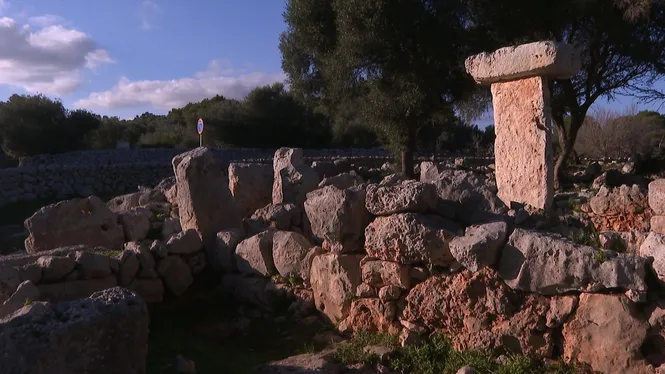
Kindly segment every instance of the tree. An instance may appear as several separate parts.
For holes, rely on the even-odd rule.
[[[564,176],[566,162],[573,151],[577,136],[592,105],[600,98],[614,99],[618,94],[632,96],[647,101],[664,97],[662,93],[654,89],[653,83],[665,74],[665,6],[661,0],[615,0],[613,4],[603,0],[562,0],[555,2],[547,0],[467,0],[471,16],[468,21],[478,38],[483,41],[481,50],[490,50],[504,46],[539,40],[554,40],[575,45],[581,52],[581,71],[571,79],[554,79],[550,85],[552,117],[562,149],[555,165],[555,174],[558,184]]]
[[[402,171],[409,176],[413,176],[413,157],[417,144],[419,129],[438,112],[450,107],[455,100],[472,91],[474,84],[464,72],[463,61],[468,53],[463,13],[464,9],[458,1],[366,0],[288,0],[284,16],[288,29],[280,36],[280,49],[282,53],[282,66],[287,75],[291,88],[299,98],[319,108],[333,118],[340,107],[348,112],[349,107],[353,107],[354,123],[362,122],[372,125],[379,138],[387,139],[392,147],[400,151]]]

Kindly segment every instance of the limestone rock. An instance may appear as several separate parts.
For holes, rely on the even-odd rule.
[[[74,254],[74,258],[78,272],[79,271],[82,279],[104,278],[111,275],[111,259],[107,256],[84,251],[76,251]]]
[[[648,184],[648,199],[649,205],[655,214],[661,215],[665,215],[665,179],[657,179]]]
[[[334,349],[329,348],[318,353],[309,353],[292,356],[282,360],[262,365],[256,368],[255,371],[258,374],[305,374],[328,373],[342,373],[343,366],[335,363],[333,357]]]
[[[410,284],[409,267],[393,262],[377,260],[367,260],[362,265],[362,278],[363,282],[373,287],[378,288],[386,286],[396,286],[405,289],[410,289]]]
[[[647,336],[648,323],[640,318],[635,306],[632,302],[622,295],[581,294],[577,310],[571,320],[565,324],[563,329],[564,343],[564,360],[569,361],[574,360],[589,364],[594,371],[605,373],[653,373],[653,370],[641,354],[640,349]]]
[[[345,189],[359,186],[365,183],[364,179],[353,171],[347,173],[343,173],[333,176],[327,177],[319,183],[318,188],[322,188],[326,186],[332,185],[339,189]]]
[[[384,301],[377,298],[358,299],[353,301],[350,308],[348,317],[338,325],[339,331],[346,332],[364,331],[396,334],[399,330],[399,324],[396,320],[397,311],[394,303]]]
[[[222,163],[215,158],[212,150],[205,148],[198,148],[175,157],[173,161],[174,170],[176,178],[179,215],[182,229],[185,231],[192,228],[196,230],[206,246],[213,246],[217,232],[227,229],[243,229],[241,218],[234,199],[229,190]]]
[[[129,290],[118,288],[113,288],[93,294],[90,298],[69,302],[53,304],[49,303],[34,303],[28,306],[25,311],[0,323],[0,349],[4,354],[0,356],[0,366],[3,372],[31,374],[45,373],[62,374],[86,372],[104,374],[124,373],[129,374],[145,374],[148,343],[148,311],[143,301]]]
[[[32,302],[39,300],[40,294],[39,289],[29,280],[21,283],[16,290],[4,303],[0,304],[0,320],[13,313],[17,310]]]
[[[518,294],[511,291],[491,268],[485,268],[475,273],[465,270],[453,275],[430,277],[424,282],[415,286],[406,297],[407,305],[403,313],[404,319],[413,324],[442,332],[449,337],[454,348],[461,351],[473,349],[492,349],[502,347],[518,353],[529,353],[544,357],[551,355],[553,343],[548,337],[548,332],[543,325],[543,317],[547,312],[550,303],[546,298],[529,295],[523,298]]]
[[[345,253],[361,251],[364,244],[364,235],[365,227],[371,222],[371,217],[365,206],[365,191],[359,187],[342,190],[332,186],[327,186],[309,193],[305,202],[304,207],[313,235],[318,241],[327,242],[332,252]]]
[[[280,148],[275,153],[273,161],[273,169],[274,177],[272,193],[272,204],[279,204],[292,203],[299,207],[304,203],[307,193],[317,188],[319,181],[318,174],[310,167],[304,164],[302,157],[302,150],[293,148]]]
[[[449,244],[452,256],[461,264],[469,270],[473,272],[477,271],[487,266],[491,266],[497,263],[498,259],[499,251],[504,243],[507,235],[507,223],[500,221],[481,225],[471,226],[467,228],[464,236],[457,237],[451,240]]]
[[[574,312],[578,305],[579,297],[574,295],[567,295],[565,296],[555,296],[550,299],[550,307],[546,317],[546,325],[551,328],[557,328],[563,325],[568,319],[570,315]]]
[[[118,284],[123,287],[128,287],[138,272],[140,267],[140,264],[138,256],[134,251],[130,250],[124,250],[120,256],[120,264],[118,276]]]
[[[435,184],[440,201],[436,211],[441,215],[449,216],[438,211],[446,209],[446,203],[452,204],[455,216],[460,218],[464,223],[469,224],[485,222],[485,217],[488,213],[495,214],[502,214],[507,212],[508,208],[497,196],[497,192],[485,177],[471,171],[450,169],[442,165],[429,162],[422,162],[420,166],[421,170],[420,181]]]
[[[300,276],[301,264],[312,246],[306,238],[300,234],[294,232],[284,231],[279,231],[274,233],[273,240],[273,246],[272,250],[275,267],[281,276],[287,278],[294,275]]]
[[[466,70],[478,83],[489,84],[500,82],[513,81],[525,78],[546,76],[558,78],[567,78],[575,75],[580,68],[580,53],[571,45],[549,41],[541,41],[501,48],[493,52],[477,54],[466,59],[465,64]]]
[[[122,226],[118,225],[116,215],[98,198],[93,195],[87,198],[67,200],[41,208],[25,221],[25,227],[30,233],[25,242],[27,253],[33,253],[66,246],[77,245],[99,246],[113,250],[121,248],[124,241],[124,235]]]
[[[237,246],[243,238],[243,234],[240,230],[234,229],[224,230],[217,233],[216,246],[210,250],[206,250],[208,255],[208,262],[214,270],[222,270],[226,272],[236,272],[237,268],[235,260],[235,252]]]
[[[202,250],[203,244],[196,230],[194,229],[188,229],[188,230],[180,232],[172,236],[166,243],[166,249],[169,254],[186,255],[196,253]]]
[[[347,317],[355,294],[356,289],[361,283],[361,272],[359,263],[363,256],[361,255],[343,255],[330,253],[320,255],[315,257],[311,267],[310,280],[317,309],[324,313],[333,323],[339,322]]]
[[[525,204],[540,209],[549,209],[552,205],[554,193],[554,172],[552,138],[548,84],[544,77],[533,77],[515,81],[492,84],[491,89],[493,98],[494,118],[496,125],[496,138],[494,146],[495,158],[495,173],[498,196],[506,206],[511,207],[513,203]]]
[[[402,213],[389,216],[378,217],[365,229],[365,248],[369,256],[386,261],[396,262],[402,264],[431,264],[443,266],[451,265],[453,259],[448,246],[449,241],[460,231],[457,225],[443,218],[433,215],[426,215],[415,213]]]
[[[314,258],[327,252],[321,247],[315,246],[310,249],[300,263],[299,272],[300,277],[304,280],[305,284],[310,284],[311,267],[313,262]]]
[[[151,224],[150,219],[152,215],[150,210],[144,207],[134,207],[123,212],[118,215],[118,222],[122,225],[125,237],[125,242],[136,241],[140,241],[146,238],[150,230]]]
[[[623,185],[617,188],[609,189],[606,187],[601,187],[597,194],[589,201],[590,206],[593,212],[597,215],[633,214],[641,211],[647,208],[647,200],[645,192],[640,189],[638,185],[631,186]]]
[[[193,279],[190,268],[187,263],[182,260],[179,256],[169,256],[158,263],[156,270],[166,286],[174,295],[179,296],[183,294],[189,287],[193,283]]]
[[[259,308],[262,310],[271,310],[272,306],[265,291],[271,280],[263,277],[249,276],[242,274],[226,274],[222,277],[221,288],[224,294],[241,303],[245,303]]]
[[[268,164],[253,164],[231,163],[228,170],[229,178],[229,190],[234,197],[239,211],[242,217],[248,217],[253,214],[256,210],[272,203],[273,167]]]
[[[639,248],[639,255],[646,257],[652,257],[653,259],[652,267],[661,282],[665,283],[665,234],[660,234],[653,232],[651,232]]]
[[[410,180],[406,180],[395,183],[382,185],[378,184],[371,184],[367,187],[366,194],[366,207],[369,212],[374,215],[388,215],[408,212],[421,213],[434,212],[438,202],[438,197],[436,187],[431,184]]]
[[[252,215],[251,219],[269,227],[279,230],[289,230],[294,226],[300,226],[301,220],[302,210],[293,204],[269,204],[257,210]]]
[[[518,229],[514,230],[502,252],[499,268],[501,276],[510,287],[521,290],[540,293],[546,295],[554,295],[570,291],[595,292],[605,289],[616,289],[631,290],[638,293],[646,293],[645,275],[648,260],[638,257],[576,244],[558,235]]]
[[[657,216],[652,216],[650,221],[650,225],[651,231],[656,233],[663,234],[665,235],[665,215],[659,215]]]
[[[179,220],[174,218],[166,218],[162,225],[162,238],[167,240],[173,235],[178,233],[182,231],[182,229]]]
[[[63,279],[68,274],[73,271],[76,265],[75,261],[69,257],[53,256],[42,256],[38,258],[37,263],[42,269],[42,280],[45,282],[55,282]]]
[[[240,242],[236,248],[236,262],[238,269],[241,273],[268,276],[277,274],[273,257],[273,237],[275,233],[272,229],[253,236]]]
[[[133,251],[136,254],[140,264],[138,276],[142,278],[150,278],[150,273],[154,271],[155,263],[155,259],[149,249],[144,245],[140,243],[134,242],[130,242],[125,244],[125,249]]]

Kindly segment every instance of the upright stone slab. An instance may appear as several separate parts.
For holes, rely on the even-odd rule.
[[[549,41],[531,43],[513,47],[502,48],[492,53],[484,53],[470,57],[465,62],[467,72],[479,83],[491,85],[493,100],[496,137],[495,144],[495,155],[496,177],[499,198],[508,206],[513,202],[527,204],[537,208],[547,209],[551,206],[554,192],[554,172],[552,142],[551,140],[553,131],[551,117],[548,78],[565,78],[574,75],[580,67],[579,55],[572,46]]]

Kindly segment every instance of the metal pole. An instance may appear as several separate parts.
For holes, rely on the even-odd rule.
[[[200,142],[199,143],[199,147],[202,147],[202,134],[199,134],[199,138]]]

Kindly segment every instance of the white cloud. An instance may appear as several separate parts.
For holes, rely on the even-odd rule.
[[[58,24],[63,24],[65,20],[61,17],[56,15],[48,14],[44,14],[46,15],[34,16],[28,18],[28,24],[41,27],[46,27]]]
[[[56,23],[60,20],[54,16],[47,15],[40,17],[35,17],[31,23],[38,27],[35,32],[30,25],[18,25],[14,19],[6,17],[0,18],[0,85],[8,85],[21,88],[27,91],[58,95],[67,95],[77,90],[82,82],[82,74],[84,69],[91,69],[101,64],[113,62],[106,51],[99,48],[94,40],[88,35],[80,31]]]
[[[88,97],[78,101],[73,105],[78,108],[95,109],[114,109],[144,106],[150,106],[161,109],[170,109],[176,107],[181,107],[191,102],[196,102],[220,94],[228,98],[242,99],[255,87],[283,81],[285,77],[284,73],[270,74],[255,72],[247,73],[242,70],[233,70],[226,61],[212,61],[206,70],[195,74],[193,78],[184,78],[172,80],[147,80],[131,81],[125,76],[113,87],[107,91],[91,93]]]
[[[158,16],[162,14],[162,9],[155,1],[149,0],[143,0],[139,6],[139,15],[142,29],[147,30],[154,29],[155,27]]]

